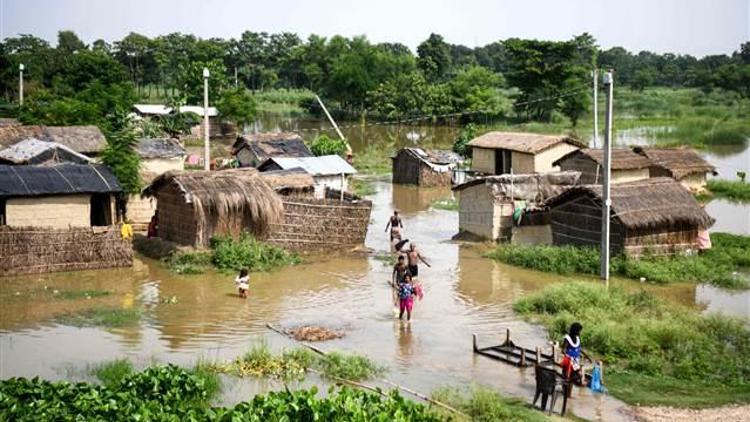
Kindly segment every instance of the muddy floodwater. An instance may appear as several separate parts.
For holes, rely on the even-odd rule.
[[[308,258],[305,264],[268,273],[252,274],[250,298],[243,300],[236,296],[231,275],[213,273],[193,276],[174,276],[158,262],[140,259],[132,269],[83,272],[5,279],[0,284],[0,378],[37,375],[52,379],[85,379],[87,366],[125,356],[142,368],[156,361],[192,365],[199,359],[232,359],[245,352],[261,338],[277,349],[295,347],[291,341],[265,328],[268,323],[287,328],[305,324],[319,324],[344,330],[346,337],[320,344],[323,349],[363,353],[388,367],[387,378],[427,394],[438,386],[488,385],[506,394],[529,400],[533,394],[533,373],[472,354],[472,333],[478,333],[480,346],[500,342],[508,327],[515,342],[530,347],[549,347],[545,329],[521,320],[512,310],[514,300],[564,278],[509,267],[481,257],[486,245],[464,245],[449,241],[457,227],[457,212],[432,209],[431,202],[451,196],[449,189],[419,189],[374,182],[372,221],[366,241],[366,250]],[[432,268],[421,268],[420,276],[427,290],[423,301],[416,303],[412,324],[402,324],[394,318],[388,282],[391,267],[380,258],[389,252],[385,224],[394,207],[402,210],[406,236],[416,242],[432,263]],[[121,328],[76,327],[63,323],[58,316],[101,306],[144,310],[136,326]],[[630,419],[627,406],[612,397],[593,394],[578,388],[570,406],[578,417],[608,421]],[[226,379],[222,403],[231,403],[274,388],[284,388],[278,381]],[[689,284],[649,289],[684,303],[693,304],[697,299],[708,308],[717,292],[699,291]],[[86,289],[112,292],[107,296],[66,300],[60,292]],[[322,382],[313,377],[292,387],[305,387]],[[629,287],[640,288],[638,283],[618,282]]]

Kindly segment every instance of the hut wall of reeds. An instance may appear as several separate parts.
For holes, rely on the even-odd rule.
[[[0,226],[0,276],[6,276],[54,272],[132,266],[133,252],[131,241],[122,239],[119,228],[115,226],[96,228],[71,228],[61,229],[34,227],[16,227]]]
[[[645,180],[614,185],[611,189],[612,206],[611,219],[611,251],[616,254],[621,253],[631,257],[637,257],[644,254],[661,255],[672,255],[697,248],[697,231],[709,228],[714,221],[683,186],[670,178],[653,178]],[[545,202],[550,208],[553,243],[557,245],[569,245],[599,247],[601,237],[601,212],[602,202],[600,185],[584,185],[572,188]]]
[[[284,212],[284,220],[280,223],[272,226],[268,242],[289,250],[303,251],[322,250],[353,247],[364,243],[370,219],[372,204],[369,200],[362,200],[346,192],[342,199],[340,191],[328,189],[325,198],[318,198],[296,194],[282,197]]]
[[[158,177],[144,191],[144,196],[157,198],[159,209],[159,236],[163,239],[186,245],[209,247],[211,237],[218,235],[238,235],[245,230],[260,238],[264,238],[268,235],[271,225],[280,223],[283,219],[283,206],[280,198],[272,188],[260,178],[256,169],[236,169],[234,170],[214,171],[168,172]]]

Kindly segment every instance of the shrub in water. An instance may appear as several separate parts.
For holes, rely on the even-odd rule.
[[[287,265],[293,265],[300,262],[299,257],[280,248],[258,241],[248,234],[244,233],[237,239],[230,237],[213,237],[211,243],[213,254],[212,262],[218,269],[235,271],[245,267],[251,271],[266,271]]]

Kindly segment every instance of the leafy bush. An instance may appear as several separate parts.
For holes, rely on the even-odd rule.
[[[580,321],[583,326],[583,345],[608,363],[608,379],[626,373],[662,377],[687,384],[697,381],[706,386],[708,392],[728,386],[750,389],[750,329],[741,321],[718,315],[702,316],[692,310],[656,297],[644,291],[631,293],[618,288],[608,288],[598,284],[577,282],[547,286],[544,290],[522,298],[514,304],[514,310],[541,322],[549,331],[551,338],[560,339],[573,321]],[[629,392],[610,387],[611,392],[628,400]]]
[[[334,155],[343,155],[348,150],[348,145],[345,140],[337,138],[332,138],[324,134],[321,134],[310,143],[310,150],[315,156]]]
[[[238,125],[241,132],[243,127],[253,122],[257,113],[257,106],[254,97],[244,88],[228,89],[222,92],[216,105],[221,116],[234,122]]]
[[[475,124],[469,123],[463,128],[454,142],[452,149],[453,151],[462,156],[468,158],[471,156],[471,148],[468,147],[468,143],[477,136],[477,128]]]
[[[280,248],[258,241],[248,234],[244,232],[238,239],[220,236],[212,238],[211,245],[213,252],[212,262],[218,268],[224,270],[238,270],[245,267],[251,271],[268,271],[282,266],[299,264],[300,260],[296,254],[290,253]]]

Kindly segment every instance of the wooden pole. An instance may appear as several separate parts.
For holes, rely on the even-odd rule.
[[[474,333],[472,334],[473,342],[473,351],[475,351],[475,353],[478,349],[478,344],[477,346],[478,341],[478,337],[476,333]]]
[[[506,328],[506,338],[505,342],[507,345],[510,341],[510,329],[508,328]]]

